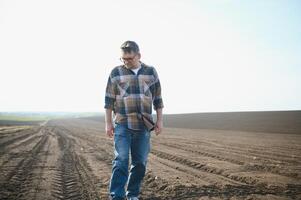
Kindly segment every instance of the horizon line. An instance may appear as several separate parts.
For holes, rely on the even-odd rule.
[[[215,111],[209,112],[211,111],[201,112],[202,111],[196,112],[192,112],[174,113],[163,113],[164,115],[175,114],[192,114],[209,113],[225,113],[242,112],[279,112],[296,111],[301,111],[301,109],[294,109],[290,110],[289,109],[285,110],[247,110],[229,111]],[[101,114],[105,114],[105,112],[97,111],[0,111],[0,113],[71,113],[88,113]],[[155,114],[156,111],[153,111],[155,112],[151,114]]]

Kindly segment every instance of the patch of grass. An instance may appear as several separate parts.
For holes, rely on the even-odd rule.
[[[44,116],[26,116],[10,115],[0,115],[0,120],[4,120],[17,121],[41,121],[50,119],[50,117]]]
[[[43,121],[53,119],[65,118],[69,118],[86,117],[95,116],[99,115],[99,113],[91,112],[4,112],[0,113],[0,120],[17,121]]]

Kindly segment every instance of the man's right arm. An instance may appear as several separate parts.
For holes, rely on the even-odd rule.
[[[105,127],[106,133],[110,138],[113,137],[114,132],[114,128],[112,120],[112,109],[108,108],[109,109],[105,109]]]
[[[106,128],[105,126],[106,132],[106,133],[109,137],[113,137],[114,129],[112,118],[112,113],[116,99],[116,88],[112,81],[112,79],[110,75],[107,82],[107,83],[105,95],[105,107],[104,105],[105,111],[105,122]]]
[[[106,109],[105,110],[105,121],[106,125],[108,123],[113,123],[112,118],[112,109],[108,108]]]

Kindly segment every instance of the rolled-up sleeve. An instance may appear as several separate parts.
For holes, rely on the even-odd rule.
[[[155,110],[160,109],[158,108],[162,108],[164,107],[163,102],[162,96],[161,93],[161,85],[158,74],[155,68],[153,66],[153,73],[155,77],[154,87],[153,96],[153,105]]]
[[[110,109],[114,110],[114,106],[116,99],[116,87],[114,83],[113,84],[112,79],[111,75],[110,75],[107,81],[107,83],[105,93],[105,103],[104,108],[109,109]]]

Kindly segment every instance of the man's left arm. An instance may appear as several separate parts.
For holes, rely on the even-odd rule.
[[[157,119],[155,127],[155,131],[157,135],[161,133],[163,128],[163,119],[162,108],[158,108],[156,111],[157,115]]]
[[[159,77],[155,68],[153,68],[154,70],[155,81],[154,86],[153,101],[154,109],[156,110],[157,118],[156,124],[155,127],[155,131],[157,135],[162,131],[163,127],[163,111],[162,111],[164,106],[161,93],[161,84],[159,78]]]

